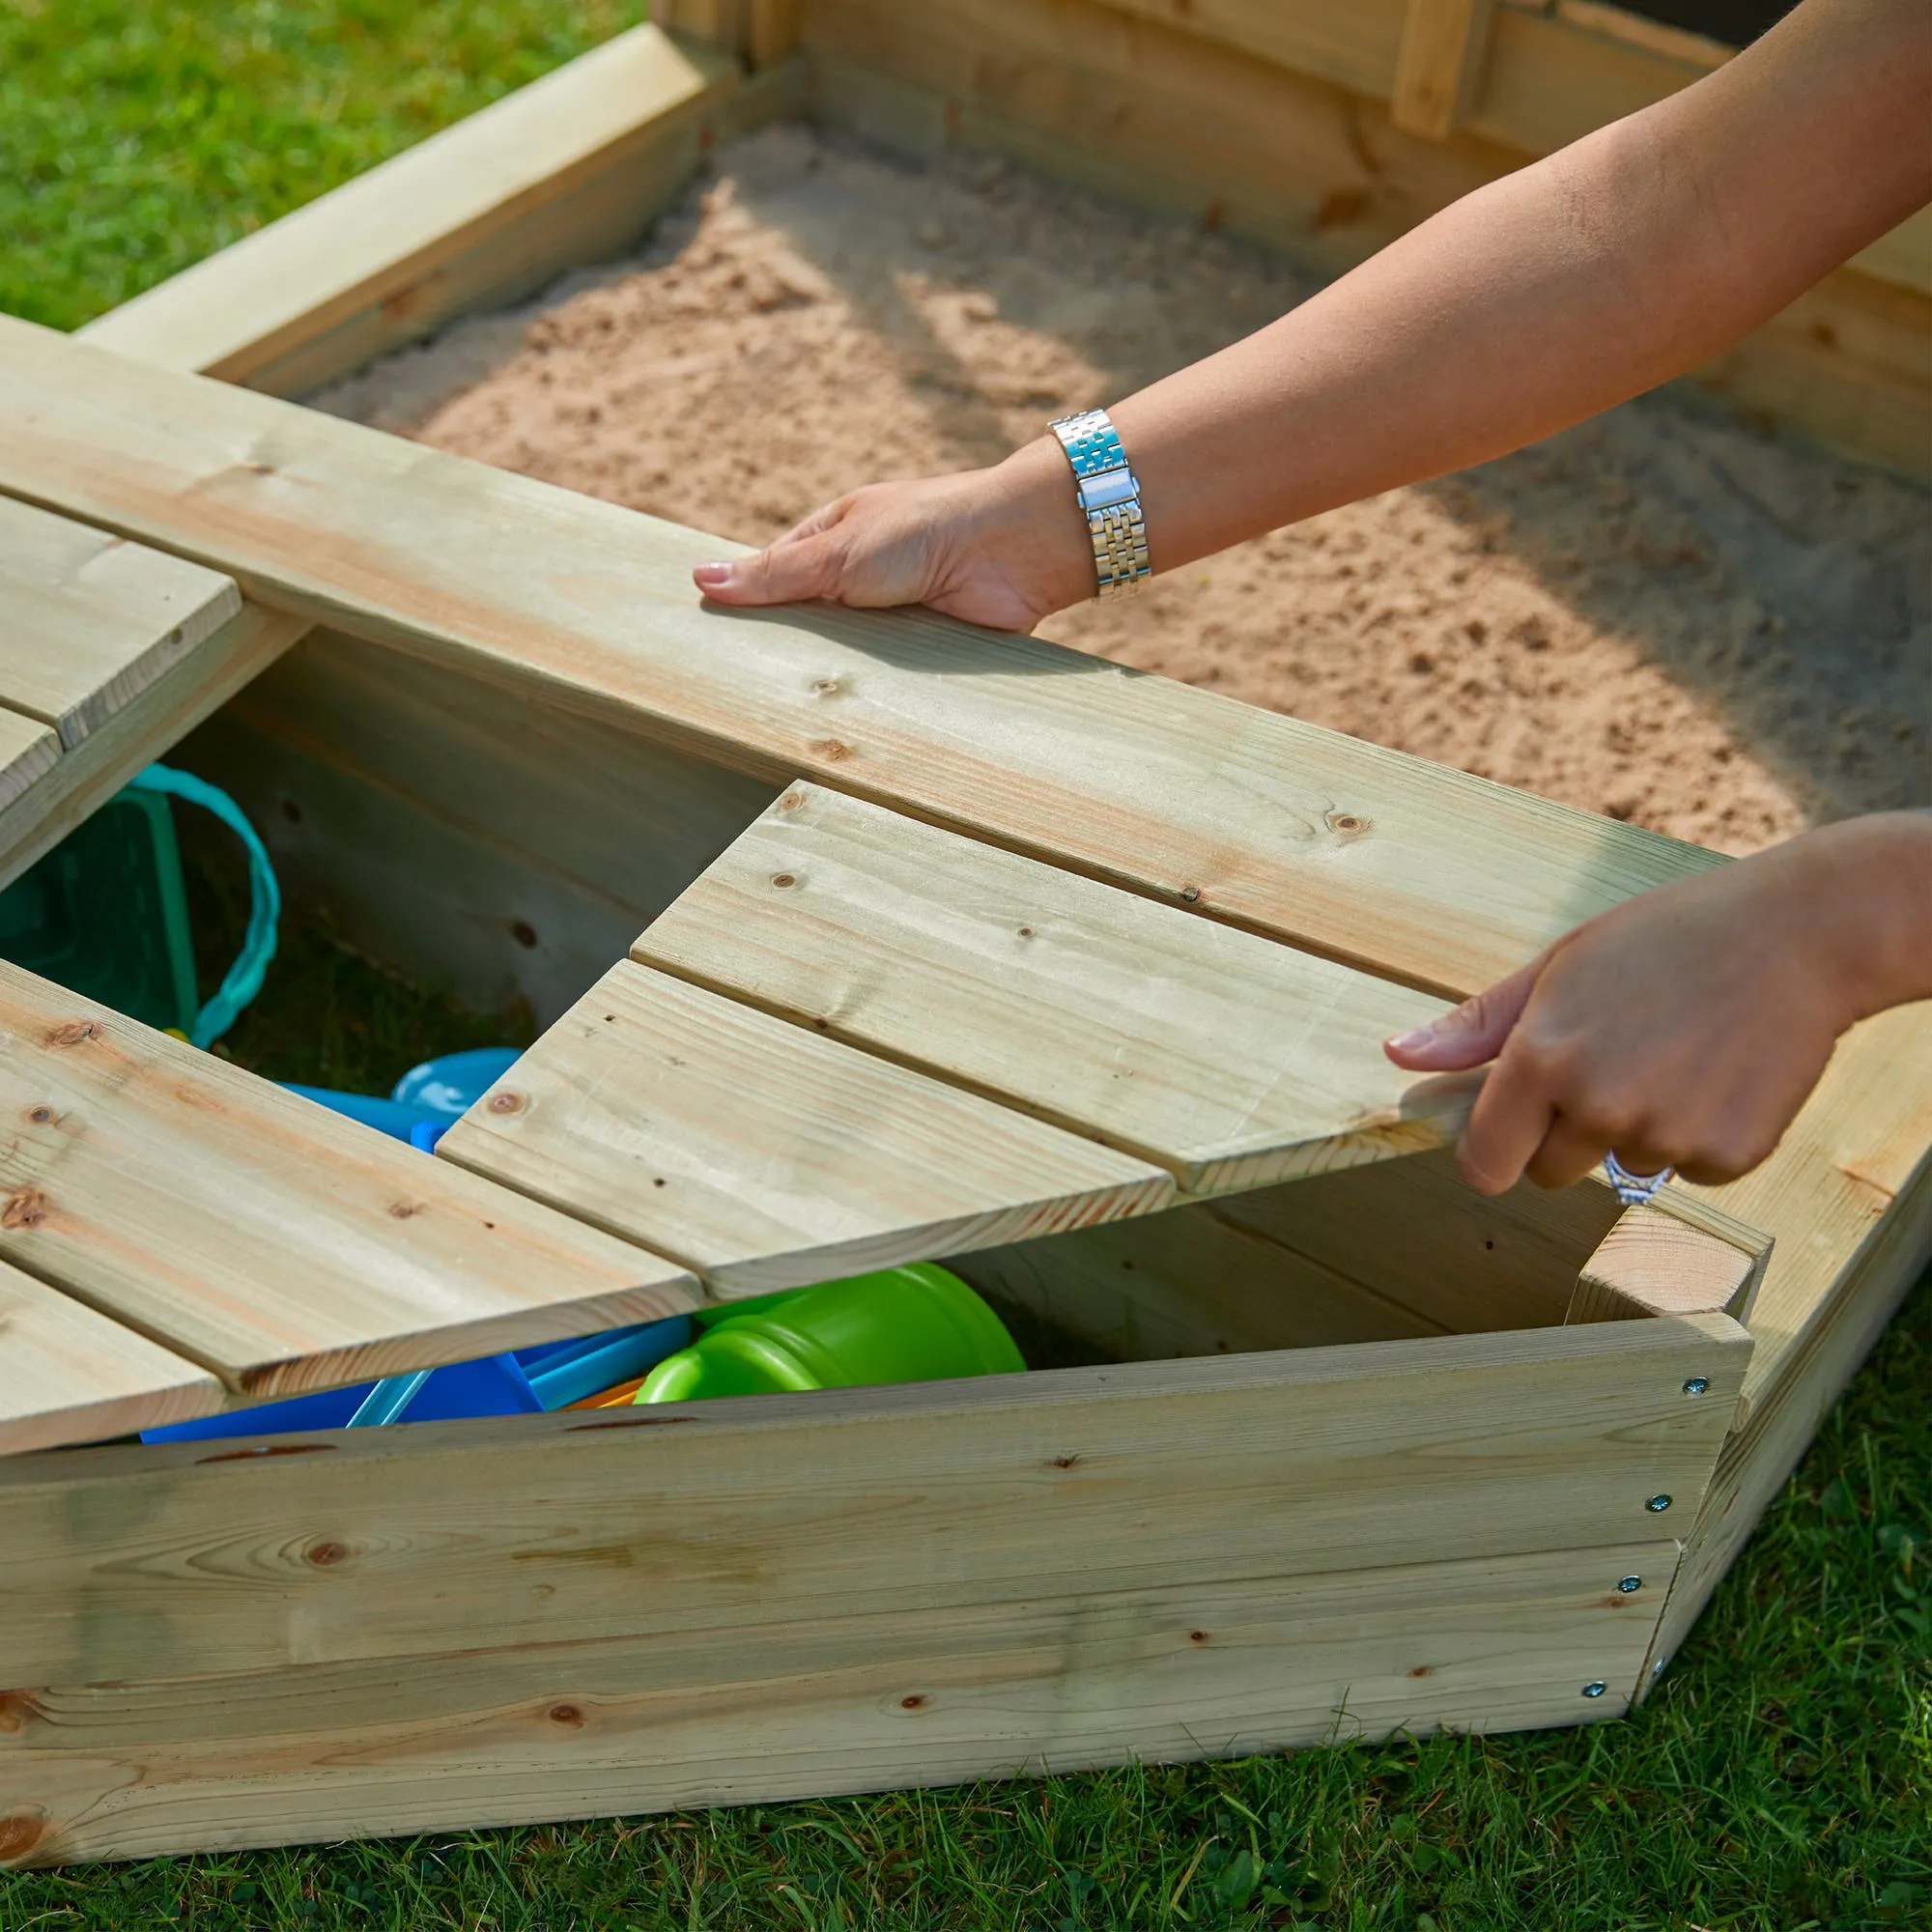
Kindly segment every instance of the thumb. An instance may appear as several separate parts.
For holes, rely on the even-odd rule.
[[[788,536],[768,549],[733,559],[703,563],[694,567],[693,580],[708,598],[723,605],[758,606],[838,595],[842,570],[841,548],[822,532],[803,537]]]
[[[1395,1037],[1384,1043],[1384,1050],[1394,1063],[1408,1070],[1432,1072],[1471,1068],[1494,1059],[1521,1014],[1550,955],[1544,954],[1429,1024]]]

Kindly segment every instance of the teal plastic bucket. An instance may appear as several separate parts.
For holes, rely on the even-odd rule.
[[[773,1296],[709,1321],[698,1342],[666,1359],[647,1375],[634,1400],[639,1405],[706,1398],[940,1379],[1022,1372],[1026,1364],[998,1317],[964,1281],[933,1264],[919,1264],[841,1280]]]

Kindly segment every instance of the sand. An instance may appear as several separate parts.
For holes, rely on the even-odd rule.
[[[1137,597],[1059,614],[1044,636],[1735,854],[1847,812],[1932,801],[1932,574],[1926,569],[1927,497],[1910,487],[1663,398],[1648,398],[1481,469],[1350,506],[1162,579]],[[1110,400],[1274,317],[1315,284],[1224,239],[1152,223],[986,160],[950,160],[925,171],[790,127],[741,140],[636,259],[573,277],[526,309],[465,322],[311,400],[431,443],[747,542],[766,540],[820,502],[863,482],[991,462],[1065,411]]]

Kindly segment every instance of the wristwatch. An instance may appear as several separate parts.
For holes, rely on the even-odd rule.
[[[1066,454],[1076,478],[1076,496],[1087,519],[1093,545],[1100,596],[1121,594],[1151,574],[1139,483],[1131,471],[1118,432],[1104,410],[1094,409],[1053,421],[1051,427]]]

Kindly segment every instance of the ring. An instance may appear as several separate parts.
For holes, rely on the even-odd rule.
[[[1614,1151],[1606,1151],[1603,1165],[1609,1186],[1622,1206],[1633,1207],[1648,1205],[1675,1175],[1675,1167],[1667,1165],[1657,1173],[1647,1176],[1633,1174],[1619,1160]]]

